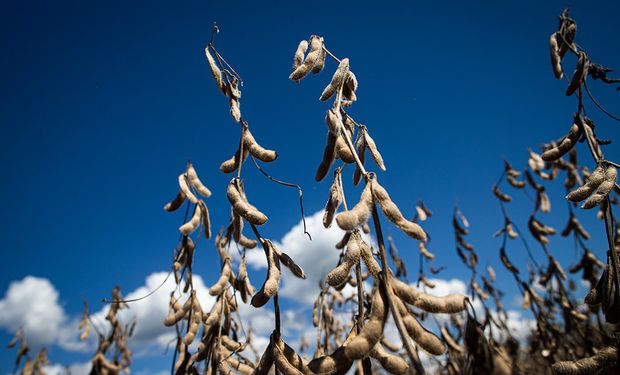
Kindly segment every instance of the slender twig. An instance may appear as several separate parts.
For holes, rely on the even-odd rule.
[[[300,208],[303,226],[303,232],[307,235],[311,241],[312,239],[310,234],[307,230],[304,211],[303,202],[303,190],[300,185],[295,184],[282,181],[275,178],[270,175],[258,164],[253,155],[250,156],[255,166],[265,177],[274,182],[281,185],[290,187],[294,187],[298,189],[299,195]]]
[[[584,81],[584,86],[589,97],[595,105],[597,107],[604,113],[611,118],[617,121],[620,121],[620,118],[612,114],[605,109],[594,97],[590,91],[586,81]]]

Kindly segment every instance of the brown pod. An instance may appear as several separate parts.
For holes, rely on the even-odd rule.
[[[369,182],[371,186],[372,194],[374,198],[379,204],[385,216],[408,235],[413,238],[422,241],[427,241],[427,236],[423,229],[417,224],[405,219],[396,205],[391,199],[387,192],[378,182],[376,176],[373,176]]]
[[[346,77],[344,86],[343,87],[343,96],[351,101],[356,101],[356,91],[358,87],[358,82],[355,75],[352,71],[349,70]]]
[[[360,199],[356,205],[349,210],[342,212],[336,216],[336,221],[338,225],[342,230],[351,231],[364,224],[370,216],[373,202],[371,187],[369,183],[367,183],[362,192]]]
[[[551,63],[553,70],[556,79],[563,79],[563,71],[561,63],[562,58],[561,58],[560,54],[559,41],[558,43],[559,32],[556,32],[551,35],[549,43],[550,43],[550,51]]]
[[[322,160],[318,168],[314,179],[318,182],[324,179],[328,172],[331,166],[334,161],[336,153],[335,149],[336,145],[337,137],[330,132],[328,132],[327,139],[327,143],[324,150]]]
[[[231,277],[232,271],[229,258],[226,258],[222,267],[219,279],[209,290],[209,294],[213,296],[217,296],[222,294],[226,289],[228,285],[228,282]]]
[[[561,375],[582,375],[607,373],[604,369],[616,365],[618,360],[618,355],[617,348],[610,346],[598,351],[594,356],[588,357],[573,361],[561,361],[557,362],[552,365],[553,373]]]
[[[197,174],[191,162],[188,165],[186,173],[189,181],[189,184],[193,186],[201,195],[207,198],[211,196],[211,191],[202,183]]]
[[[365,156],[366,144],[363,136],[358,136],[358,139],[356,143],[356,148],[357,154],[362,165],[364,165],[365,161]],[[362,172],[358,165],[356,165],[353,177],[353,183],[356,187],[360,181],[362,176]]]
[[[377,344],[383,335],[383,331],[388,315],[388,310],[384,294],[378,290],[375,290],[372,301],[370,316],[368,321],[361,330],[359,334],[352,339],[344,348],[345,356],[351,360],[356,360],[368,355],[373,347]]]
[[[191,219],[187,222],[179,227],[179,231],[186,236],[190,234],[196,230],[200,225],[202,217],[202,209],[201,205],[196,204],[194,208],[194,212]]]
[[[365,126],[362,131],[362,137],[363,135],[365,145],[369,151],[373,159],[378,166],[381,170],[385,171],[386,169],[383,159],[377,148],[376,144],[369,134],[367,129]]]
[[[278,156],[276,151],[266,149],[259,145],[256,141],[247,127],[244,127],[242,138],[245,146],[251,155],[264,162],[271,162],[275,160]]]
[[[499,187],[496,185],[494,185],[493,188],[493,192],[494,194],[500,201],[505,202],[510,202],[512,199],[509,195],[504,193],[500,191]]]
[[[401,356],[393,355],[384,350],[380,343],[377,343],[370,353],[371,357],[376,359],[380,363],[383,368],[391,374],[395,374],[399,375],[406,374],[409,369],[409,365]]]
[[[199,202],[197,198],[192,192],[188,184],[187,179],[187,174],[183,173],[178,176],[178,182],[180,189],[180,190],[186,197],[189,201],[195,204]]]
[[[340,62],[338,67],[333,76],[331,81],[322,93],[319,99],[321,101],[326,101],[343,85],[349,71],[349,59],[344,57]]]
[[[192,303],[192,313],[190,317],[189,327],[183,339],[183,344],[190,345],[194,340],[198,332],[200,327],[200,323],[202,319],[202,310],[198,299],[194,293],[191,297]]]
[[[598,166],[587,178],[584,185],[570,192],[566,197],[569,200],[575,202],[579,202],[587,198],[605,179],[605,171],[602,166]]]
[[[201,209],[202,218],[202,222],[204,233],[204,235],[206,239],[210,239],[211,235],[210,218],[209,212],[208,208],[204,202],[204,201],[200,200],[198,204],[200,205]]]
[[[277,248],[270,240],[266,240],[269,244],[269,245],[275,252],[278,257],[280,262],[286,266],[295,276],[302,279],[306,278],[305,274],[302,268],[293,261],[288,255]]]
[[[510,184],[512,186],[519,189],[524,188],[526,184],[525,183],[524,181],[517,180],[516,178],[510,175],[508,175],[507,178],[507,180]]]
[[[232,173],[236,171],[239,167],[239,162],[244,162],[248,155],[248,150],[244,148],[242,161],[240,159],[240,150],[238,149],[233,156],[229,159],[221,163],[219,168],[221,172],[226,173]]]
[[[190,308],[192,303],[192,299],[190,297],[182,306],[176,299],[172,293],[170,300],[170,308],[169,312],[164,321],[164,326],[172,326],[182,319],[186,315]]]
[[[186,197],[184,193],[180,190],[179,192],[175,198],[164,206],[164,210],[170,212],[174,211],[180,207],[185,201]]]
[[[323,69],[325,65],[326,57],[327,56],[325,48],[321,48],[318,59],[317,60],[312,68],[311,72],[315,75],[321,72]]]
[[[418,244],[419,250],[422,255],[429,260],[431,260],[435,259],[435,255],[428,250],[424,241],[420,241]]]
[[[580,51],[578,61],[572,78],[566,90],[566,96],[572,95],[577,89],[583,85],[587,76],[589,65],[589,61],[588,57],[584,51]]]
[[[236,121],[234,122],[240,123],[242,118],[240,110],[240,104],[239,100],[234,98],[230,98],[229,101],[230,111],[231,117]]]
[[[355,158],[352,151],[349,147],[347,142],[342,134],[337,137],[336,146],[336,153],[337,157],[343,161],[343,162],[351,164],[351,163],[355,163]],[[352,139],[352,133],[345,129],[349,134],[349,139]]]
[[[340,184],[340,173],[338,169],[334,176],[334,180],[330,188],[330,192],[328,200],[326,204],[325,210],[323,218],[323,224],[325,228],[329,228],[331,225],[336,211],[342,203],[342,194]]]
[[[361,257],[368,270],[374,277],[378,277],[382,270],[379,264],[374,257],[371,249],[369,245],[361,239],[360,243]]]
[[[266,280],[259,291],[252,297],[251,304],[255,307],[261,307],[268,302],[270,298],[274,296],[277,292],[281,274],[279,257],[273,249],[271,242],[267,240],[264,244],[267,255],[268,267]]]
[[[303,62],[305,54],[308,48],[308,41],[304,40],[302,40],[299,44],[295,53],[293,63],[293,71],[297,69]]]
[[[608,195],[614,187],[616,183],[617,176],[617,172],[616,167],[609,165],[605,171],[605,179],[589,197],[584,202],[581,207],[585,209],[589,209],[594,207],[601,203]]]
[[[242,196],[238,187],[239,181],[237,178],[233,178],[229,184],[227,190],[227,197],[234,211],[249,222],[255,225],[262,225],[268,220],[267,216],[246,201]]]
[[[226,89],[221,70],[220,70],[210,52],[209,51],[209,47],[205,47],[205,54],[210,67],[211,72],[215,80],[218,87],[222,93],[226,94]]]
[[[342,259],[342,263],[328,273],[325,280],[327,284],[334,287],[342,284],[347,281],[351,268],[356,265],[361,254],[360,241],[361,243],[361,237],[358,231],[353,231],[347,244],[347,249]]]
[[[463,311],[465,309],[468,298],[463,295],[453,294],[439,297],[424,293],[401,281],[390,275],[390,283],[392,286],[394,293],[405,302],[430,313],[455,313]]]
[[[567,136],[557,145],[545,151],[541,156],[543,160],[549,162],[557,160],[571,150],[579,139],[582,133],[578,125],[574,123],[571,127]]]
[[[304,62],[300,65],[290,74],[289,79],[294,81],[298,81],[307,75],[314,66],[318,61],[321,56],[323,45],[323,41],[321,37],[313,35],[310,40],[310,50],[306,56]]]

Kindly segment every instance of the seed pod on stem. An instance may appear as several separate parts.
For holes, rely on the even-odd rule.
[[[306,76],[319,60],[321,56],[323,47],[323,40],[320,36],[313,35],[310,39],[310,50],[306,56],[304,62],[300,65],[290,74],[289,79],[295,81],[299,81]]]
[[[202,183],[197,174],[191,162],[187,166],[186,174],[190,185],[194,187],[200,194],[207,198],[211,196],[211,191]]]
[[[305,54],[308,48],[308,41],[304,40],[302,40],[299,44],[295,53],[293,63],[293,71],[297,69],[303,62]]]
[[[342,259],[342,263],[327,274],[326,279],[327,284],[334,287],[343,284],[348,278],[351,268],[356,265],[359,260],[361,253],[360,245],[361,237],[358,231],[353,231],[347,244],[347,249]]]
[[[210,52],[208,47],[205,48],[205,53],[212,75],[215,80],[218,87],[222,93],[226,94],[226,89],[221,70],[220,70]]]
[[[315,176],[315,180],[318,182],[324,179],[328,172],[331,166],[334,161],[336,153],[335,149],[337,140],[338,137],[328,131],[327,142],[323,153],[323,157],[321,162],[316,172]]]
[[[251,304],[255,307],[261,307],[268,302],[270,298],[274,296],[277,292],[279,284],[281,272],[280,271],[280,263],[279,258],[268,241],[263,244],[264,245],[267,257],[268,265],[267,276],[265,281],[260,290],[252,297]]]
[[[244,124],[242,139],[245,147],[249,152],[251,154],[258,159],[264,162],[271,162],[275,160],[278,156],[276,151],[266,149],[259,145],[254,138],[246,124]]]
[[[370,217],[372,205],[373,204],[371,187],[369,183],[367,183],[362,192],[360,199],[356,205],[349,210],[342,212],[336,216],[336,221],[338,225],[342,230],[351,231],[364,224],[368,219]]]
[[[329,99],[344,83],[349,71],[349,58],[345,58],[341,60],[337,69],[332,77],[332,79],[328,85],[324,90],[321,95],[319,99],[321,101],[325,101]]]
[[[261,212],[255,207],[250,204],[245,200],[240,191],[240,180],[237,178],[233,178],[229,184],[227,190],[227,195],[228,199],[231,204],[234,211],[249,222],[255,225],[262,225],[268,220],[267,216]]]
[[[359,359],[369,354],[372,349],[379,341],[383,335],[383,331],[388,315],[388,309],[385,297],[378,288],[374,293],[372,301],[371,310],[369,319],[361,330],[359,334],[352,339],[344,348],[346,357],[352,360]]]
[[[386,169],[383,159],[374,141],[371,137],[366,127],[364,127],[362,131],[362,135],[364,139],[364,143],[371,155],[376,164],[378,165],[381,170],[385,171]]]

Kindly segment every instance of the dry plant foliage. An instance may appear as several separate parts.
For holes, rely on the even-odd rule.
[[[283,265],[295,277],[306,279],[303,269],[272,240],[262,237],[258,229],[269,221],[266,212],[250,203],[241,173],[247,157],[270,180],[282,185],[297,187],[269,176],[257,162],[271,163],[279,154],[259,144],[240,108],[242,79],[213,45],[217,25],[204,54],[218,89],[227,97],[231,116],[240,127],[240,137],[234,155],[220,164],[220,172],[233,175],[225,190],[231,208],[228,226],[214,237],[215,248],[220,260],[220,274],[208,291],[215,299],[213,306],[202,306],[192,282],[194,253],[201,237],[211,238],[210,218],[205,199],[212,195],[190,162],[177,179],[179,193],[163,208],[170,213],[186,205],[179,243],[173,257],[172,270],[177,287],[170,295],[169,312],[163,323],[175,327],[177,333],[172,374],[332,374],[357,373],[425,374],[427,370],[420,359],[420,350],[426,352],[436,374],[591,374],[620,373],[618,353],[620,318],[620,229],[611,208],[618,203],[617,164],[604,158],[603,147],[611,142],[597,138],[594,121],[585,114],[583,92],[607,115],[614,117],[596,102],[586,84],[589,78],[607,83],[620,82],[606,76],[611,70],[592,62],[584,49],[575,44],[577,25],[566,10],[559,16],[559,30],[550,36],[550,53],[553,73],[559,80],[567,75],[563,63],[570,52],[578,57],[565,94],[579,99],[565,136],[543,145],[539,151],[529,149],[526,169],[517,170],[506,160],[501,178],[491,188],[500,206],[503,219],[494,237],[502,239],[498,257],[522,293],[522,307],[533,315],[536,325],[525,343],[514,337],[496,270],[490,266],[480,267],[477,248],[467,239],[472,227],[463,213],[455,208],[452,221],[456,254],[470,273],[467,295],[434,296],[426,291],[435,287],[431,276],[441,272],[430,238],[421,225],[431,219],[434,213],[420,200],[407,218],[379,180],[378,171],[386,171],[385,161],[367,126],[356,122],[349,112],[357,100],[358,81],[348,58],[339,59],[326,48],[324,38],[314,35],[297,46],[289,79],[299,84],[310,73],[316,75],[327,68],[329,58],[338,64],[318,100],[332,103],[325,113],[326,142],[314,179],[325,180],[334,166],[322,223],[327,228],[335,223],[345,234],[334,246],[341,256],[322,282],[313,309],[314,345],[302,335],[298,351],[286,343],[282,335],[278,294]],[[112,328],[106,336],[99,333],[99,345],[92,361],[94,374],[129,373],[131,354],[126,344],[135,323],[124,326],[118,321],[117,312],[128,306],[115,287],[107,318]],[[238,303],[249,303],[258,309],[273,302],[274,328],[265,352],[259,354],[253,344],[253,330],[238,317]],[[407,281],[407,269],[391,236],[384,238],[380,213],[396,228],[417,241],[420,261],[416,285]],[[567,223],[561,231],[548,224],[544,216],[552,210],[546,184],[563,179],[568,205]],[[508,205],[516,202],[519,192],[536,199],[526,226],[547,264],[539,263],[526,237],[508,213]],[[580,221],[580,209],[597,208],[597,217],[602,221],[608,246],[602,262],[586,242],[600,233],[588,231]],[[41,374],[47,361],[45,349],[32,361],[21,329],[8,347],[18,344],[16,370],[26,357],[21,374]],[[550,251],[554,237],[572,237],[580,254],[579,261],[566,270]],[[255,288],[248,277],[246,254],[261,245],[268,266],[262,286]],[[353,186],[364,183],[357,201],[348,206],[342,178],[349,164]],[[527,273],[512,262],[514,244],[521,244],[529,257]],[[594,163],[592,170],[577,161],[577,145],[584,142]],[[571,275],[579,273],[591,289],[584,299],[575,296],[576,285]],[[80,339],[85,340],[93,326],[85,303]],[[387,334],[388,321],[393,322],[400,342],[391,342]],[[241,254],[237,267],[230,252],[231,246]],[[368,171],[367,153],[378,172]],[[243,233],[249,226],[253,240]]]

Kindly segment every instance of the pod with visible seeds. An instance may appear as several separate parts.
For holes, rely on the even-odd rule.
[[[290,74],[289,79],[294,81],[298,81],[305,77],[310,70],[315,66],[321,56],[323,47],[323,41],[321,37],[313,35],[310,40],[310,50],[302,64],[300,65]]]
[[[399,375],[407,373],[409,369],[409,365],[404,359],[399,356],[391,354],[384,350],[382,346],[378,342],[370,352],[370,356],[378,361],[385,370],[392,374],[397,374]]]
[[[465,295],[453,294],[439,297],[421,292],[407,284],[391,276],[390,277],[390,283],[395,294],[405,302],[430,313],[449,313],[449,314],[461,312],[465,309],[468,299]]]
[[[359,359],[367,355],[371,350],[379,341],[383,334],[383,329],[388,316],[388,310],[386,306],[385,296],[378,290],[376,290],[373,296],[370,315],[369,319],[361,330],[358,335],[353,338],[344,348],[345,356],[351,360]]]
[[[368,270],[374,277],[378,277],[382,270],[379,264],[374,257],[371,249],[369,245],[361,239],[360,244],[361,257]]]
[[[617,175],[617,171],[615,167],[610,165],[605,171],[605,176],[603,182],[599,184],[595,191],[585,200],[581,207],[585,209],[589,209],[594,207],[601,203],[608,195],[614,187],[616,183]]]
[[[329,228],[331,225],[336,211],[342,203],[342,193],[340,183],[340,171],[338,170],[334,174],[334,180],[331,186],[328,200],[326,204],[323,219],[323,224],[325,228]]]
[[[233,210],[247,221],[255,225],[262,225],[268,220],[267,216],[261,212],[255,207],[248,203],[243,197],[240,192],[238,185],[240,183],[237,178],[233,178],[229,184],[227,190],[227,197],[232,206]]]
[[[207,198],[211,196],[211,191],[202,183],[197,174],[191,162],[188,165],[186,172],[189,182],[189,184],[193,186],[200,194]]]
[[[244,162],[248,155],[248,150],[244,148],[243,153],[243,157],[241,161],[239,148],[232,157],[226,161],[222,162],[219,168],[221,172],[226,173],[233,173],[239,168],[239,164]]]
[[[351,232],[346,232],[341,240],[337,243],[336,242],[335,248],[340,250],[344,248],[348,242],[351,234]]]
[[[190,308],[192,303],[192,299],[190,297],[182,306],[173,295],[171,295],[170,302],[170,310],[164,321],[164,326],[172,326],[182,319],[186,315]]]
[[[315,180],[318,182],[324,179],[328,172],[331,166],[334,161],[336,154],[335,148],[338,137],[330,132],[328,132],[326,145],[324,149],[322,161],[318,167],[315,176]]]
[[[217,296],[223,293],[226,289],[227,285],[232,273],[232,271],[229,258],[226,258],[224,262],[220,276],[218,280],[209,290],[209,294],[213,296]]]
[[[274,296],[277,292],[281,275],[279,258],[271,246],[269,241],[265,241],[265,249],[267,253],[268,268],[266,279],[261,288],[251,299],[251,304],[255,307],[261,307],[268,302],[270,298]]]
[[[164,206],[164,210],[170,212],[174,211],[177,209],[185,202],[186,196],[182,191],[179,191],[179,192],[175,198]]]
[[[189,326],[187,332],[183,338],[183,344],[189,345],[193,342],[200,327],[200,323],[202,319],[202,310],[198,299],[194,293],[191,297],[192,303],[192,313],[190,319]]]
[[[578,61],[574,72],[571,80],[566,90],[566,96],[572,95],[577,89],[583,85],[587,76],[589,65],[589,59],[584,51],[580,51]]]
[[[429,260],[433,260],[435,257],[435,255],[430,252],[426,247],[426,243],[424,241],[420,241],[418,244],[419,250],[422,255]]]
[[[542,159],[548,162],[557,160],[571,150],[579,139],[582,133],[578,125],[574,123],[571,127],[568,134],[565,137],[559,144],[545,151],[541,156]]]
[[[205,54],[210,67],[211,72],[215,80],[218,87],[222,93],[226,94],[226,89],[221,70],[220,70],[210,52],[209,51],[209,47],[205,47]]]
[[[186,223],[180,226],[179,230],[182,234],[186,236],[190,234],[196,230],[200,225],[202,217],[202,210],[201,205],[196,204],[194,210],[194,212],[191,219]]]
[[[204,201],[200,200],[198,204],[201,208],[202,222],[204,233],[205,238],[209,239],[211,236],[210,218],[209,211]]]
[[[358,88],[358,83],[355,74],[351,71],[349,70],[346,77],[344,86],[343,87],[343,96],[348,99],[352,102],[357,100],[356,94],[357,86]]]
[[[242,138],[245,147],[243,148],[245,149],[247,148],[248,152],[258,159],[264,162],[271,162],[275,160],[278,156],[276,151],[266,149],[259,145],[254,138],[247,126],[244,126]]]
[[[355,158],[351,150],[348,145],[348,143],[345,139],[344,133],[341,132],[338,136],[336,142],[336,156],[344,162],[347,163],[355,163]],[[354,138],[353,137],[353,130],[349,130],[346,126],[342,130],[347,133],[350,139]]]
[[[587,198],[606,178],[606,173],[602,166],[598,166],[587,178],[584,185],[570,192],[566,197],[569,200],[575,202],[579,202]]]
[[[347,246],[347,249],[343,257],[341,264],[328,273],[326,277],[326,283],[333,287],[343,284],[348,278],[351,268],[356,265],[361,254],[360,242],[361,244],[361,237],[358,231],[355,231],[351,233]]]
[[[331,80],[327,87],[323,91],[319,99],[321,101],[326,101],[343,85],[349,71],[349,58],[345,58],[341,60],[337,69],[333,75]]]
[[[381,170],[385,171],[386,169],[383,159],[374,141],[371,137],[366,127],[364,127],[362,131],[362,135],[364,139],[365,146],[369,151],[373,159],[377,165]]]
[[[295,53],[293,63],[293,71],[297,69],[303,62],[305,54],[308,48],[308,41],[304,40],[302,40],[299,44]]]
[[[510,185],[516,188],[520,189],[525,187],[525,182],[523,181],[518,180],[514,177],[510,175],[507,176],[507,180],[510,184]]]
[[[230,100],[229,98],[230,113],[232,118],[237,122],[241,122],[241,119],[240,104],[239,100],[231,98]]]
[[[391,199],[388,193],[378,182],[376,176],[373,176],[369,182],[370,183],[373,197],[379,204],[385,216],[408,235],[417,240],[426,241],[427,237],[423,229],[417,224],[405,219],[396,205]]]
[[[446,349],[440,339],[434,334],[423,327],[420,323],[408,310],[400,298],[397,297],[393,299],[396,308],[399,312],[402,318],[403,323],[410,337],[424,350],[434,355],[440,355],[444,353]]]
[[[363,190],[358,203],[352,208],[350,210],[339,213],[336,217],[336,221],[339,227],[343,230],[350,231],[355,229],[366,222],[370,216],[373,202],[371,187],[369,183],[367,183]]]
[[[556,32],[551,35],[549,43],[550,43],[550,52],[551,62],[554,74],[557,79],[563,79],[563,71],[561,63],[560,51],[559,46],[558,40],[559,32]]]
[[[583,375],[605,373],[607,372],[601,372],[606,368],[617,365],[618,357],[617,347],[609,346],[598,351],[594,356],[588,357],[573,361],[560,361],[553,364],[552,367],[554,373],[561,375]]]

